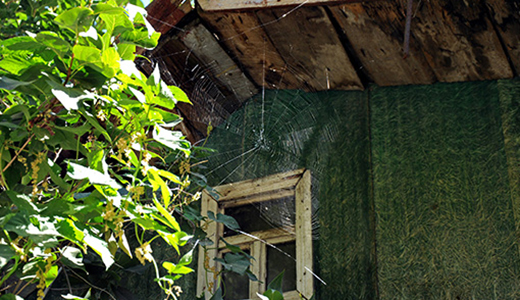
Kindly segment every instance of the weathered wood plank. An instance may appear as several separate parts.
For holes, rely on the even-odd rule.
[[[247,196],[242,198],[234,198],[230,200],[219,201],[221,207],[226,208],[234,207],[239,206],[256,203],[268,201],[285,198],[294,196],[294,189],[283,189],[267,193],[256,194],[251,196]]]
[[[203,10],[211,11],[232,10],[257,9],[269,8],[273,8],[285,6],[312,5],[321,5],[335,3],[356,2],[360,2],[363,0],[198,0],[199,4]]]
[[[187,14],[193,9],[188,1],[178,0],[153,0],[146,8],[148,14],[147,19],[157,32],[164,34],[176,26],[179,21]]]
[[[259,20],[253,12],[229,13],[209,13],[201,11],[199,14],[211,28],[215,32],[219,35],[221,43],[234,54],[232,54],[244,67],[249,75],[255,82],[259,86],[263,86],[267,88],[286,89],[294,88],[299,86],[299,82],[288,69],[287,65],[270,40],[266,38],[266,34]]]
[[[220,46],[213,35],[201,24],[197,22],[187,27],[186,31],[179,35],[180,40],[204,63],[205,68],[209,69],[215,78],[216,78],[225,86],[236,95],[240,102],[247,100],[258,92],[255,86],[245,75],[228,55]]]
[[[205,252],[201,245],[199,248],[199,262],[203,262],[207,260],[209,267],[216,267],[216,263],[213,258],[217,257],[217,251],[219,243],[218,237],[220,236],[222,231],[219,230],[219,227],[216,222],[210,222],[206,231],[208,238],[213,240],[215,247],[208,249],[206,253]],[[197,283],[197,295],[205,294],[205,299],[210,299],[212,290],[210,290],[210,287],[206,286],[206,282],[214,282],[213,273],[206,271],[204,262],[198,264]],[[201,202],[201,214],[207,217],[207,212],[211,211],[216,214],[218,210],[217,202],[206,193],[203,192]]]
[[[459,0],[441,0],[437,1],[422,1],[422,5],[417,9],[417,13],[412,22],[412,32],[415,42],[419,43],[424,54],[439,81],[449,82],[460,81],[486,80],[512,77],[512,71],[502,47],[490,21],[486,16],[482,2],[478,2]]]
[[[381,86],[416,84],[429,84],[435,82],[435,76],[421,50],[417,48],[417,44],[412,41],[410,55],[405,59],[403,53],[403,44],[405,17],[404,12],[393,1],[378,1],[378,2],[337,5],[329,8],[342,28],[359,60],[368,74],[375,83]]]
[[[505,48],[513,65],[512,67],[515,71],[517,76],[520,72],[520,15],[518,12],[520,8],[518,2],[503,0],[486,0],[486,3],[489,9],[492,20],[496,25],[495,28],[502,39]]]
[[[293,74],[301,81],[300,87],[307,90],[316,91],[332,89],[339,90],[358,90],[363,89],[361,82],[353,67],[347,54],[334,28],[323,7],[313,6],[315,7],[303,7],[293,10],[282,9],[260,10],[256,14],[264,25],[264,29]]]
[[[272,229],[263,231],[253,232],[248,235],[237,235],[224,238],[229,243],[235,245],[239,245],[249,244],[253,243],[257,241],[263,241],[272,244],[294,241],[295,239],[295,234],[285,230],[278,228],[274,228]],[[225,245],[221,245],[221,248],[225,248]]]
[[[300,179],[301,174],[303,173],[304,169],[299,169],[293,171],[277,174],[257,179],[247,180],[215,187],[216,192],[220,195],[218,202],[222,203],[226,201],[244,197],[247,196],[252,196],[259,194],[266,193],[283,189],[292,189]]]
[[[150,58],[161,67],[162,77],[165,82],[171,85],[175,85],[181,87],[186,93],[193,104],[178,103],[176,108],[180,110],[181,114],[184,118],[184,122],[195,138],[190,142],[196,142],[205,137],[207,132],[207,128],[209,124],[216,127],[240,106],[240,102],[233,93],[223,86],[205,69],[204,64],[195,54],[174,35],[170,33],[172,35],[163,40],[159,46],[151,52]],[[152,71],[151,66],[148,66],[148,73]]]
[[[252,299],[257,298],[257,293],[262,293],[265,289],[265,283],[267,275],[266,265],[267,257],[266,244],[260,241],[253,242],[251,249],[251,255],[256,259],[251,261],[252,265],[251,270],[257,277],[259,281],[250,281],[249,286],[249,298]]]
[[[295,226],[296,236],[296,255],[297,259],[296,263],[297,285],[297,289],[305,298],[310,299],[314,293],[313,284],[313,261],[312,238],[312,212],[311,179],[311,175],[309,170],[306,170],[296,188],[296,222]]]

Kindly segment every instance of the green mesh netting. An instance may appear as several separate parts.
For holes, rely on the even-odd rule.
[[[300,91],[267,91],[264,98],[260,95],[252,100],[211,134],[208,146],[217,149],[218,153],[210,158],[209,173],[210,182],[214,185],[254,178],[304,167],[311,170],[313,177],[313,194],[314,216],[321,216],[314,220],[315,269],[317,274],[327,285],[316,279],[316,288],[321,294],[318,299],[368,299],[374,297],[373,239],[370,221],[368,143],[368,113],[366,93],[358,92],[329,92],[306,94]]]
[[[381,299],[515,299],[519,297],[518,247],[516,243],[514,221],[502,130],[501,112],[496,81],[479,83],[445,84],[400,88],[377,88],[371,95],[371,118],[374,190],[377,225],[378,286]]]
[[[328,285],[316,281],[317,299],[515,299],[519,297],[519,249],[514,227],[520,222],[520,82],[510,80],[498,82],[443,84],[385,88],[375,87],[364,92],[327,92],[312,94],[294,91],[269,91],[253,99],[211,134],[208,145],[220,151],[210,158],[209,177],[213,185],[259,177],[302,167],[312,170],[315,217],[315,264],[317,273]]]

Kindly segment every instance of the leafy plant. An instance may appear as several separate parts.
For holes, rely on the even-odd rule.
[[[133,61],[139,48],[154,48],[160,36],[145,19],[146,12],[139,3],[116,0],[102,2],[82,0],[13,0],[0,3],[2,28],[0,47],[0,216],[0,287],[5,291],[10,289],[3,284],[14,274],[26,281],[38,284],[38,299],[43,299],[47,287],[56,279],[60,268],[83,269],[83,255],[93,251],[100,257],[107,271],[113,266],[115,253],[123,252],[129,257],[135,256],[142,264],[151,263],[155,266],[158,283],[168,296],[177,299],[179,291],[174,282],[191,271],[192,250],[176,262],[162,262],[167,275],[161,277],[150,241],[159,237],[178,252],[190,237],[180,226],[173,213],[201,196],[190,181],[190,161],[193,157],[192,148],[180,132],[172,129],[182,120],[172,110],[178,101],[190,102],[179,88],[167,85],[161,78],[158,67],[148,78],[136,68]],[[134,231],[139,246],[131,250],[128,231]],[[145,231],[157,233],[147,240]],[[85,298],[69,295],[65,299],[81,299]]]

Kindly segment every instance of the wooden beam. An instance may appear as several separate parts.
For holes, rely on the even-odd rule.
[[[336,31],[325,9],[319,6],[303,7],[294,10],[282,9],[258,10],[257,15],[264,25],[264,29],[295,77],[299,79],[300,85],[294,88],[310,91],[339,90],[360,90],[364,88]]]
[[[419,45],[436,76],[439,81],[446,82],[489,80],[513,77],[512,70],[498,36],[490,20],[485,12],[486,8],[480,1],[474,5],[464,0],[439,0],[437,1],[423,1],[412,21],[412,34],[414,38],[411,42]]]
[[[273,8],[291,6],[316,5],[334,4],[341,3],[362,2],[362,0],[198,0],[198,3],[203,10],[210,11],[222,11],[252,9],[256,9]]]
[[[153,0],[146,8],[148,14],[147,19],[157,32],[164,34],[170,30],[170,29],[174,28],[181,19],[193,9],[188,1],[176,0]]]
[[[520,15],[518,12],[518,3],[513,1],[501,0],[486,0],[486,4],[490,8],[489,10],[494,27],[502,39],[504,49],[508,54],[516,74],[517,77],[520,73]]]
[[[243,181],[219,186],[214,188],[220,196],[218,200],[219,203],[248,196],[276,191],[282,189],[288,189],[293,188],[300,179],[301,174],[303,173],[304,169],[298,169],[298,170],[277,174],[257,179]]]
[[[249,244],[253,243],[257,241],[264,241],[271,244],[275,244],[293,241],[295,240],[295,235],[290,231],[278,228],[274,228],[268,230],[252,232],[247,235],[241,234],[227,237],[223,238],[229,243],[234,245],[241,246],[245,244]],[[226,247],[223,243],[220,247],[224,248]]]
[[[380,2],[361,3],[338,5],[329,8],[352,46],[353,50],[370,78],[379,86],[386,86],[416,84],[430,84],[436,81],[435,76],[422,51],[412,39],[410,55],[405,59],[403,53],[403,43],[405,14],[395,1],[378,1]]]
[[[202,24],[195,22],[186,28],[185,32],[179,36],[180,40],[204,63],[205,68],[209,69],[214,77],[220,81],[227,89],[233,92],[241,103],[258,93],[258,91],[255,86],[221,47],[211,32],[206,29]]]
[[[220,40],[225,46],[240,63],[258,86],[274,89],[293,89],[300,86],[299,80],[290,72],[288,66],[275,47],[269,39],[268,39],[262,25],[253,11],[217,13],[211,12],[205,12],[201,10],[199,15],[211,28],[220,38]]]

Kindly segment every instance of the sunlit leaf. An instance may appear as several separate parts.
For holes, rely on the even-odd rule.
[[[84,242],[90,247],[98,254],[100,255],[103,262],[107,270],[114,262],[114,259],[111,253],[108,248],[108,244],[103,240],[93,235],[87,231],[84,231],[85,236],[84,237]]]
[[[9,261],[10,259],[16,255],[16,253],[10,246],[2,244],[0,244],[0,269],[4,267]]]
[[[80,165],[75,163],[69,162],[67,175],[72,178],[76,180],[87,179],[94,184],[107,185],[113,188],[118,189],[122,187],[112,178],[111,178],[109,174],[105,174],[100,172]]]
[[[93,12],[90,8],[82,7],[75,7],[65,11],[56,17],[55,22],[62,27],[67,28],[71,30],[76,33],[87,31],[90,27],[92,23],[93,19]]]

